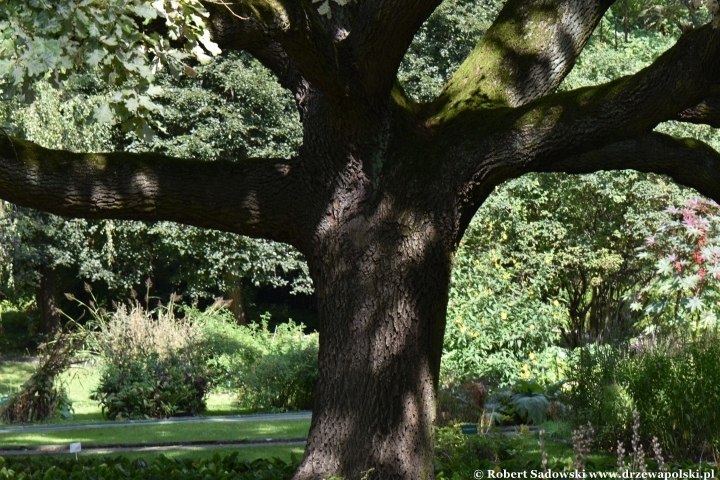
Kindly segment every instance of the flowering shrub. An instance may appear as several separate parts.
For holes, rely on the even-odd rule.
[[[655,279],[637,293],[631,306],[634,311],[644,310],[645,316],[641,324],[650,332],[661,326],[666,331],[695,331],[717,327],[718,303],[720,296],[720,206],[713,201],[697,198],[686,200],[683,208],[672,207],[667,209],[672,219],[660,226],[656,232],[648,237],[638,256],[654,260],[657,273]]]
[[[442,367],[443,382],[460,384],[475,378],[486,378],[492,382],[507,383],[516,378],[529,378],[534,377],[552,381],[558,381],[565,357],[564,350],[553,346],[561,339],[556,327],[566,319],[566,310],[558,300],[543,301],[540,287],[528,282],[519,281],[517,269],[500,257],[500,252],[495,250],[486,253],[473,250],[473,245],[462,245],[457,257],[450,294]]]

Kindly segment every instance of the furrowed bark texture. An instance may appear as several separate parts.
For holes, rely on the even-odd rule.
[[[363,472],[375,470],[369,478],[407,479],[412,478],[431,478],[434,472],[432,439],[435,414],[435,392],[438,381],[451,258],[449,245],[440,241],[439,231],[432,220],[411,212],[396,213],[390,205],[381,205],[370,219],[360,218],[336,225],[332,217],[321,234],[330,238],[319,239],[321,246],[309,260],[318,298],[321,326],[320,370],[307,453],[295,478],[324,478],[330,472],[349,478],[359,478]]]
[[[320,325],[320,371],[308,445],[294,480],[321,480],[336,474],[347,479],[417,480],[433,478],[433,424],[452,258],[466,226],[488,194],[503,181],[533,171],[562,171],[576,173],[628,168],[664,173],[714,199],[720,199],[720,155],[702,142],[675,139],[651,132],[659,122],[676,119],[717,126],[720,89],[720,34],[708,26],[685,34],[671,50],[642,72],[604,85],[555,94],[611,0],[509,0],[499,17],[437,99],[426,105],[417,105],[396,86],[396,69],[415,31],[437,5],[437,0],[370,0],[349,2],[345,8],[331,1],[332,18],[319,16],[308,0],[237,0],[220,3],[207,0],[213,37],[224,49],[246,49],[266,65],[295,96],[304,126],[304,142],[297,159],[244,159],[235,163],[183,160],[148,154],[77,154],[43,149],[31,143],[0,136],[0,198],[67,216],[175,221],[292,243],[306,255],[317,293]]]
[[[284,202],[287,198],[300,193],[303,167],[298,160],[252,159],[235,162],[207,162],[179,159],[152,154],[109,153],[105,154],[84,154],[46,149],[32,143],[0,135],[0,190],[2,198],[17,204],[66,216],[147,220],[171,220],[203,227],[292,242],[297,240],[299,221],[308,213]]]

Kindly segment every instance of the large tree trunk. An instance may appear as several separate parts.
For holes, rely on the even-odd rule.
[[[320,321],[320,374],[309,442],[296,479],[320,479],[335,475],[355,480],[372,468],[371,478],[412,480],[433,478],[433,423],[452,253],[465,227],[489,193],[502,182],[530,171],[580,173],[627,168],[666,174],[706,195],[720,200],[720,154],[702,142],[677,139],[652,131],[661,122],[674,119],[720,126],[720,33],[710,25],[688,33],[646,69],[603,85],[556,93],[612,0],[507,0],[498,17],[432,103],[419,105],[404,95],[397,82],[398,67],[417,30],[439,4],[439,0],[386,0],[332,3],[333,18],[319,15],[311,2],[228,1],[206,2],[213,37],[224,49],[248,51],[270,69],[295,97],[304,129],[303,145],[295,159],[243,159],[211,162],[135,153],[86,154],[54,151],[0,134],[0,198],[67,216],[173,221],[290,243],[305,253],[317,291]]]
[[[317,384],[312,424],[305,457],[294,479],[321,479],[335,474],[347,479],[358,479],[371,470],[367,478],[390,479],[434,479],[433,448],[436,391],[440,366],[452,253],[441,241],[430,222],[419,226],[411,216],[404,218],[356,221],[337,229],[338,240],[321,247],[309,261],[319,304],[320,328],[320,376]]]

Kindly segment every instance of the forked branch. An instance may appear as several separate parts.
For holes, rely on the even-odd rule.
[[[303,78],[332,97],[341,95],[344,88],[340,77],[335,46],[321,23],[313,6],[306,0],[208,0],[203,3],[211,14],[210,23],[213,39],[221,48],[233,50],[244,50],[257,57],[264,65],[272,70],[286,85],[299,84],[282,76],[283,72],[290,72],[289,64],[299,71]]]
[[[461,179],[458,188],[463,193],[464,217],[469,219],[494,186],[508,179],[533,171],[546,171],[558,162],[600,149],[604,146],[632,140],[650,133],[661,122],[674,119],[681,113],[714,95],[720,87],[720,33],[709,25],[682,36],[675,45],[648,67],[635,74],[602,85],[549,95],[518,108],[499,108],[476,111],[462,109],[456,116],[436,125],[445,144],[454,145],[446,153],[446,169],[450,176]]]

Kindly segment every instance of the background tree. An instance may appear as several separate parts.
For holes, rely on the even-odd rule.
[[[3,242],[11,248],[5,257],[4,288],[14,298],[30,295],[36,296],[40,317],[40,331],[47,333],[60,323],[59,303],[68,312],[77,306],[58,295],[65,291],[81,291],[82,281],[95,282],[114,299],[126,298],[132,288],[139,289],[148,277],[154,278],[154,294],[166,299],[173,292],[187,292],[187,302],[194,298],[212,299],[222,294],[234,300],[230,306],[239,321],[246,321],[244,291],[262,286],[288,286],[291,293],[311,294],[312,287],[302,255],[286,245],[165,222],[152,225],[139,222],[68,220],[28,209],[10,208],[1,230]],[[247,57],[232,56],[207,67],[198,67],[198,77],[176,79],[169,75],[161,75],[157,81],[164,89],[156,98],[165,115],[155,121],[163,123],[168,133],[147,143],[133,133],[92,121],[93,110],[113,94],[95,74],[74,75],[68,79],[60,95],[46,82],[39,82],[31,89],[33,101],[29,106],[16,97],[0,104],[3,123],[12,134],[48,147],[84,151],[148,149],[210,159],[231,156],[268,153],[289,154],[299,142],[299,123],[292,117],[294,106],[279,94],[282,90],[267,71]],[[225,122],[226,135],[211,139],[224,118],[231,118],[232,122]]]
[[[556,91],[612,2],[608,0],[507,1],[493,23],[433,101],[417,104],[396,81],[399,66],[418,29],[440,3],[435,0],[407,4],[390,0],[321,4],[318,11],[309,2],[154,2],[83,2],[74,6],[42,0],[7,2],[0,51],[5,85],[20,91],[26,82],[47,71],[58,80],[77,63],[98,66],[109,82],[139,77],[139,90],[125,90],[97,113],[100,119],[109,118],[112,109],[128,128],[149,139],[158,128],[141,115],[156,108],[153,66],[161,65],[193,73],[176,44],[183,43],[199,62],[220,48],[248,51],[268,67],[293,94],[303,125],[303,144],[293,158],[257,158],[210,162],[146,153],[85,154],[47,149],[21,139],[5,137],[0,141],[0,195],[9,201],[69,216],[173,221],[290,243],[305,255],[318,299],[320,337],[319,376],[308,445],[295,479],[322,478],[332,474],[357,478],[370,469],[377,478],[433,478],[432,435],[452,257],[473,215],[494,188],[504,181],[536,170],[575,173],[628,168],[665,173],[707,195],[718,196],[718,153],[706,144],[652,132],[657,123],[673,119],[717,125],[716,97],[720,75],[720,33],[710,24],[687,33],[645,70],[601,85],[562,92]]]

